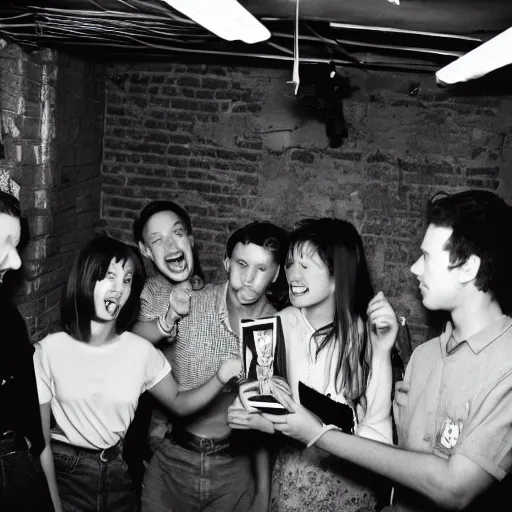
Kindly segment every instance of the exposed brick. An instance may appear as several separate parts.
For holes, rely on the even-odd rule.
[[[229,82],[225,80],[222,80],[209,77],[203,77],[200,84],[202,88],[209,89],[224,89],[228,88]]]
[[[221,263],[228,231],[256,218],[268,218],[289,227],[301,217],[339,214],[355,222],[362,234],[376,286],[384,290],[398,310],[414,320],[414,344],[423,341],[425,332],[423,311],[409,267],[415,257],[423,230],[426,200],[440,188],[453,192],[469,186],[497,187],[503,134],[511,132],[504,119],[497,117],[502,100],[475,98],[451,99],[446,92],[439,94],[434,83],[426,85],[426,77],[412,74],[407,79],[375,72],[360,74],[354,70],[352,79],[359,80],[359,97],[343,101],[349,135],[340,149],[329,148],[323,125],[298,113],[287,95],[286,71],[222,67],[203,64],[176,64],[166,68],[148,65],[148,72],[130,73],[128,84],[141,87],[141,92],[120,89],[108,97],[103,171],[104,177],[102,215],[112,236],[131,240],[131,220],[148,200],[170,197],[184,205],[191,214],[203,268],[210,279],[223,280]],[[409,83],[421,82],[420,96],[413,98],[403,94]],[[153,93],[140,77],[146,76],[159,89]],[[135,98],[144,97],[148,104],[145,108],[136,107]],[[123,178],[127,185],[120,191]]]

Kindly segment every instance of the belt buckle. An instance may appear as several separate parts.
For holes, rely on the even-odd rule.
[[[105,463],[109,462],[114,459],[117,454],[118,446],[117,444],[107,448],[100,451],[99,458],[100,460]]]
[[[109,460],[105,458],[104,457],[106,451],[104,448],[100,453],[99,457],[101,461],[105,463],[109,462]]]

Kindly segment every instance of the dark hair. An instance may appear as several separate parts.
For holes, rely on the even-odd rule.
[[[261,246],[272,254],[275,262],[280,266],[279,274],[275,282],[271,283],[266,293],[267,300],[278,310],[286,306],[288,301],[288,287],[284,270],[284,264],[288,250],[288,236],[286,230],[266,221],[254,221],[233,232],[227,241],[225,257],[230,258],[236,245],[239,243],[246,245],[250,243]]]
[[[287,258],[293,260],[294,254],[306,254],[310,250],[317,252],[335,281],[335,309],[333,322],[317,330],[311,340],[322,338],[316,350],[316,355],[333,341],[339,345],[338,359],[336,363],[336,388],[338,392],[343,390],[346,398],[356,403],[362,399],[365,392],[370,371],[371,353],[371,346],[366,326],[368,303],[374,295],[361,237],[351,222],[333,218],[320,219],[306,219],[300,222],[289,235],[290,246]]]
[[[479,257],[481,262],[475,281],[476,288],[483,292],[490,292],[500,301],[506,295],[510,294],[511,274],[509,268],[512,257],[507,231],[512,224],[512,210],[500,197],[491,191],[483,190],[469,190],[453,194],[441,192],[434,195],[428,203],[427,216],[428,223],[441,227],[453,228],[453,232],[444,247],[450,253],[450,262],[454,268],[464,265],[472,254]]]
[[[13,217],[20,219],[21,217],[21,209],[20,205],[19,200],[12,195],[6,192],[0,191],[0,214],[6,214]]]
[[[138,250],[120,241],[111,238],[105,235],[99,235],[86,244],[80,251],[71,268],[64,294],[61,309],[61,319],[63,330],[77,340],[88,342],[91,336],[90,325],[95,316],[94,291],[97,282],[104,279],[110,264],[113,259],[117,262],[124,262],[131,261],[134,267],[133,277],[130,296],[120,312],[116,320],[116,333],[120,334],[129,328],[135,319],[139,308],[139,302],[145,278],[144,266]]]
[[[280,265],[284,263],[288,249],[287,231],[267,221],[256,221],[248,224],[243,227],[238,229],[232,233],[228,239],[226,246],[226,257],[230,258],[235,247],[239,243],[246,245],[250,243],[261,246],[272,254],[276,263]]]
[[[133,222],[133,234],[135,242],[138,243],[143,241],[142,233],[146,224],[151,217],[157,213],[164,211],[169,211],[175,213],[180,218],[183,223],[188,235],[192,235],[192,227],[190,218],[187,212],[180,206],[178,204],[171,201],[164,200],[152,201],[144,207],[141,211],[138,218]]]

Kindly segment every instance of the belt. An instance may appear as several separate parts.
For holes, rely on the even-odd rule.
[[[221,438],[211,438],[203,436],[198,436],[182,428],[177,428],[173,425],[172,431],[165,435],[170,438],[178,445],[186,449],[199,453],[213,453],[218,454],[230,452],[232,451],[232,437],[231,435]]]
[[[99,450],[72,445],[68,443],[53,439],[52,440],[52,445],[56,445],[60,453],[64,452],[69,455],[77,456],[80,454],[87,454],[97,456],[102,462],[106,463],[114,460],[121,451],[122,442],[121,441],[106,449]]]
[[[29,447],[25,437],[17,434],[13,430],[8,430],[0,435],[0,457],[12,454],[13,453],[21,451],[28,451]]]

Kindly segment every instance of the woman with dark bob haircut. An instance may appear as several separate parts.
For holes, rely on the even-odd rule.
[[[137,251],[124,243],[105,236],[98,236],[83,247],[73,265],[66,286],[62,307],[62,331],[48,336],[36,344],[34,358],[43,422],[48,458],[44,465],[54,501],[56,511],[90,512],[94,511],[125,512],[137,510],[136,497],[122,453],[123,439],[134,415],[140,395],[147,390],[174,413],[180,415],[192,414],[207,405],[227,383],[241,371],[240,360],[228,359],[208,382],[194,390],[180,391],[170,371],[170,365],[161,352],[145,339],[127,330],[135,319],[144,280],[143,264]],[[50,430],[50,409],[57,425]]]

